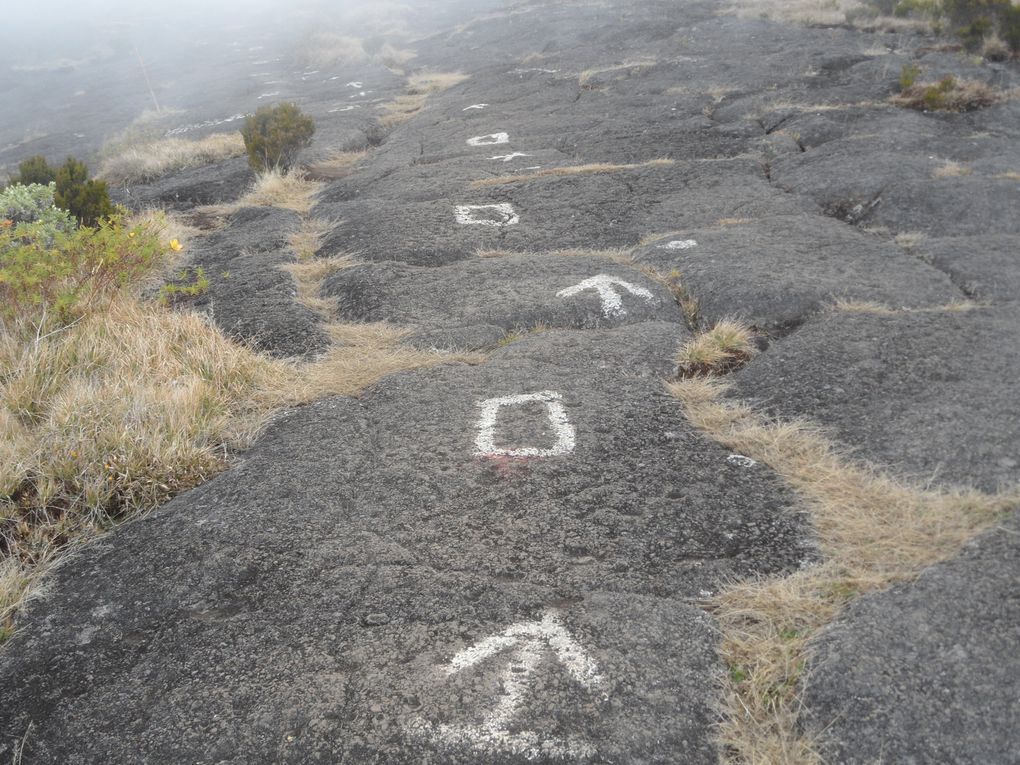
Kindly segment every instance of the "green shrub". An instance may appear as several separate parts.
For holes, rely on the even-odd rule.
[[[41,232],[43,223],[25,223],[17,236],[11,229],[0,230],[0,319],[36,318],[46,316],[65,324],[74,319],[82,307],[91,306],[140,277],[160,259],[165,251],[154,232],[143,227],[125,228],[115,218],[102,221],[97,228],[79,228],[68,233],[60,232],[51,240]]]
[[[313,120],[292,103],[284,103],[273,107],[262,107],[253,115],[247,117],[241,132],[251,167],[259,173],[275,170],[287,170],[293,165],[300,150],[310,145],[315,129]]]
[[[203,267],[199,266],[192,270],[184,269],[178,274],[177,281],[168,283],[162,286],[160,290],[161,301],[166,304],[174,303],[181,299],[198,296],[206,293],[210,285],[210,281],[205,272]],[[224,272],[224,278],[228,278],[230,272]]]
[[[0,228],[8,231],[15,240],[31,236],[39,238],[51,244],[59,233],[68,233],[74,229],[76,223],[67,212],[54,207],[54,183],[46,185],[34,184],[26,185],[18,184],[10,186],[0,192]],[[37,224],[30,229],[28,224]]]
[[[106,183],[102,181],[89,180],[87,168],[85,164],[70,156],[58,170],[55,181],[55,204],[75,217],[81,226],[94,227],[103,219],[113,215],[114,208],[110,200]]]
[[[921,73],[920,67],[913,63],[902,66],[899,82],[901,92],[910,89],[916,82]]]
[[[925,111],[938,111],[965,112],[987,107],[1000,102],[1007,98],[1004,93],[982,82],[969,80],[958,80],[951,76],[947,76],[935,83],[927,82],[915,83],[904,89],[891,100],[899,106]]]
[[[1003,11],[1000,18],[1000,28],[999,33],[1014,55],[1020,55],[1020,6],[1012,6]]]
[[[43,155],[35,155],[19,164],[19,174],[12,179],[12,184],[30,185],[35,184],[47,185],[55,181],[57,172],[55,168],[51,167]]]
[[[989,35],[996,30],[1014,54],[1020,53],[1020,8],[1008,0],[942,0],[942,9],[954,27],[957,34],[968,49],[976,50]]]

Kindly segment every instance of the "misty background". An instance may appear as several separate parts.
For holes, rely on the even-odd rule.
[[[0,39],[0,180],[29,155],[44,154],[53,163],[73,154],[94,163],[105,146],[125,138],[126,133],[153,138],[230,129],[231,122],[214,124],[280,100],[326,99],[339,80],[374,69],[399,75],[413,63],[413,41],[506,4],[500,0],[369,2],[362,0],[179,0],[130,2],[126,0],[44,0],[5,11]],[[348,96],[337,91],[337,101]]]

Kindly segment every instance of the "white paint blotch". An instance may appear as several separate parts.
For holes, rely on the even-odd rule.
[[[474,104],[464,108],[462,111],[475,110],[482,110],[486,108],[490,104],[482,103]]]
[[[511,204],[507,203],[500,203],[496,204],[476,205],[461,205],[455,207],[455,218],[458,223],[465,225],[507,226],[519,223],[519,217]],[[491,217],[484,217],[488,213]]]
[[[557,293],[557,297],[565,298],[574,296],[586,290],[596,290],[602,302],[602,313],[607,318],[613,318],[623,316],[627,313],[622,303],[622,297],[617,287],[621,287],[636,296],[644,299],[650,303],[654,303],[654,296],[648,290],[607,274],[599,274],[571,287],[564,289]]]
[[[346,83],[346,87],[354,88],[359,90],[363,88],[363,83],[359,81],[353,81]]]
[[[226,118],[210,120],[199,123],[190,124],[171,129],[165,132],[165,136],[169,137],[186,133],[194,130],[217,126],[246,118],[249,115],[243,114],[236,114]]]
[[[481,456],[532,457],[549,457],[566,455],[574,450],[576,434],[573,426],[569,421],[559,393],[551,391],[545,391],[537,393],[512,395],[505,397],[487,399],[478,404],[481,410],[476,441],[476,454]],[[549,420],[556,435],[556,441],[552,447],[543,449],[532,447],[510,449],[497,447],[495,433],[499,410],[504,407],[524,405],[533,402],[545,403]]]
[[[683,250],[690,249],[697,246],[699,244],[694,240],[689,239],[687,240],[675,240],[657,246],[658,249],[675,250]]]
[[[471,146],[485,146],[503,144],[509,143],[509,134],[505,132],[500,132],[492,134],[474,137],[467,139],[467,144]]]
[[[726,460],[729,464],[740,467],[749,468],[753,467],[758,463],[754,460],[746,456],[738,454],[731,454]]]
[[[445,669],[447,676],[472,668],[487,659],[506,653],[506,665],[499,678],[503,693],[479,724],[456,725],[432,723],[422,718],[413,719],[405,728],[410,734],[448,746],[466,746],[484,754],[509,753],[529,760],[544,756],[559,759],[592,758],[598,752],[591,743],[575,737],[546,737],[535,731],[521,729],[513,723],[524,706],[529,688],[538,676],[538,670],[545,655],[552,655],[581,687],[590,692],[600,692],[604,684],[596,663],[562,625],[559,614],[549,609],[539,621],[521,622],[456,654]]]
[[[494,156],[489,159],[494,160],[500,160],[504,162],[508,162],[518,157],[527,157],[532,155],[520,152],[513,152],[506,155],[502,155]]]

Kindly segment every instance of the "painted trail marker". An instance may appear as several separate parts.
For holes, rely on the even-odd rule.
[[[623,306],[621,294],[617,287],[622,288],[632,294],[645,300],[650,303],[654,302],[654,296],[648,290],[607,274],[600,274],[558,292],[557,297],[565,298],[574,296],[586,290],[595,290],[601,299],[603,315],[607,318],[612,318],[626,315],[626,311]]]
[[[462,111],[475,110],[482,110],[486,108],[489,104],[483,103],[474,104],[464,108]]]
[[[494,160],[500,160],[504,162],[508,162],[518,157],[526,157],[530,156],[530,154],[519,152],[513,152],[506,155],[502,155],[494,156],[489,159]]]
[[[587,759],[598,753],[591,743],[580,738],[548,736],[536,731],[522,729],[514,723],[525,706],[528,692],[540,677],[541,662],[547,656],[557,661],[582,688],[605,699],[604,684],[596,663],[563,626],[557,613],[550,610],[539,620],[514,624],[500,634],[489,637],[455,655],[445,669],[447,676],[467,670],[490,658],[502,655],[506,662],[500,678],[503,693],[486,713],[481,723],[462,725],[434,724],[421,718],[414,719],[405,727],[410,734],[448,746],[467,746],[483,754],[509,753],[531,760],[542,756],[560,759]]]
[[[536,457],[560,456],[571,453],[575,447],[576,431],[569,421],[559,393],[552,391],[544,391],[537,393],[515,395],[488,399],[479,403],[481,414],[477,425],[476,452],[477,456]],[[556,437],[555,443],[549,448],[526,447],[509,449],[496,446],[496,428],[499,412],[503,407],[518,406],[532,402],[539,402],[545,405],[548,417]]]
[[[456,221],[460,224],[465,225],[507,226],[519,223],[519,217],[511,204],[507,203],[499,203],[497,204],[475,205],[464,205],[456,206],[454,212]]]
[[[478,136],[467,139],[467,144],[471,146],[485,146],[503,144],[509,143],[509,134],[505,132],[499,132],[493,134]]]
[[[690,239],[686,240],[673,240],[667,243],[663,244],[657,246],[657,249],[676,250],[683,250],[690,249],[697,246],[698,243],[695,240]]]

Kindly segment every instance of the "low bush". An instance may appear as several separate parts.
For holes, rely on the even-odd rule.
[[[54,206],[54,183],[45,185],[37,184],[22,185],[18,184],[10,186],[0,192],[0,229],[5,230],[13,242],[29,239],[52,243],[58,234],[71,232],[75,227],[75,222],[67,212]]]
[[[40,327],[53,322],[64,325],[74,320],[84,308],[94,307],[157,264],[166,251],[153,232],[142,226],[132,228],[122,227],[116,217],[102,221],[96,228],[85,227],[69,232],[58,231],[53,236],[41,222],[23,224],[16,232],[13,227],[0,231],[0,319],[7,322],[26,321]]]
[[[58,169],[55,180],[55,192],[54,199],[56,206],[66,210],[78,220],[80,226],[95,227],[101,219],[113,216],[114,208],[110,200],[106,182],[88,179],[88,170],[84,163],[71,157]]]
[[[315,129],[313,118],[304,115],[294,103],[284,103],[276,106],[260,108],[255,114],[247,117],[241,132],[251,167],[257,172],[262,173],[275,170],[287,170],[294,164],[300,150],[310,145]]]
[[[947,75],[936,83],[927,82],[915,83],[902,91],[893,100],[897,105],[922,111],[969,112],[1004,101],[1004,93],[982,82],[958,79]]]
[[[29,185],[34,184],[47,185],[55,181],[57,172],[55,168],[51,167],[43,155],[35,155],[19,164],[19,174],[12,179],[13,184]]]

